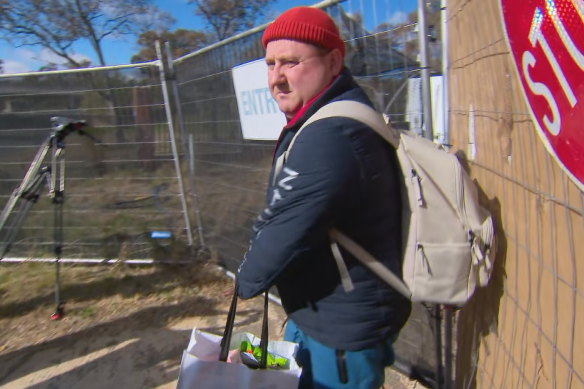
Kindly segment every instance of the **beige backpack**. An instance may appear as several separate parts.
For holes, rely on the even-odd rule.
[[[404,211],[402,220],[403,226],[403,281],[356,243],[337,229],[330,230],[332,250],[338,265],[345,290],[350,291],[353,286],[337,245],[338,243],[394,288],[412,301],[454,305],[462,305],[472,296],[477,286],[485,286],[491,274],[494,255],[494,229],[493,220],[488,211],[479,205],[476,186],[462,167],[456,156],[447,152],[440,146],[424,138],[405,132],[398,133],[389,127],[378,112],[364,104],[353,101],[337,101],[324,106],[311,117],[296,134],[286,152],[276,163],[276,173],[281,167],[298,134],[311,122],[329,117],[345,117],[360,121],[370,127],[396,148],[403,180]]]

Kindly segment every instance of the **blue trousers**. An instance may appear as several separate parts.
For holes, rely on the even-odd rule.
[[[395,336],[373,347],[356,351],[335,350],[320,343],[303,333],[293,321],[289,320],[285,331],[284,340],[298,343],[299,347],[296,359],[298,363],[303,369],[299,384],[299,389],[379,389],[384,383],[385,375],[384,370],[394,362],[394,355],[392,345],[395,340]]]

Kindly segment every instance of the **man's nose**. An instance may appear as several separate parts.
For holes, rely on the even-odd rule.
[[[271,73],[271,77],[272,83],[276,84],[281,83],[285,81],[285,74],[283,70],[283,67],[279,64],[275,64],[273,68]]]

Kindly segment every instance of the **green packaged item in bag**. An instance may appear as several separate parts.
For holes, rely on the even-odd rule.
[[[262,352],[260,347],[252,345],[248,340],[243,340],[240,345],[240,350],[243,362],[247,365],[251,367],[259,367],[259,361],[261,360]],[[288,359],[268,352],[267,359],[267,368],[274,369],[284,369],[288,368]]]

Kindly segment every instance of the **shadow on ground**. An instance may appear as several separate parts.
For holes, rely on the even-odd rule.
[[[171,306],[150,307],[123,318],[91,327],[78,332],[0,355],[0,386],[4,388],[69,388],[73,387],[94,388],[112,387],[135,388],[174,387],[183,350],[188,342],[193,323],[210,332],[219,333],[223,330],[226,315],[227,303],[199,296]],[[260,323],[261,309],[252,309],[239,310],[237,328]],[[185,318],[182,325],[171,326],[167,324],[176,318]]]

